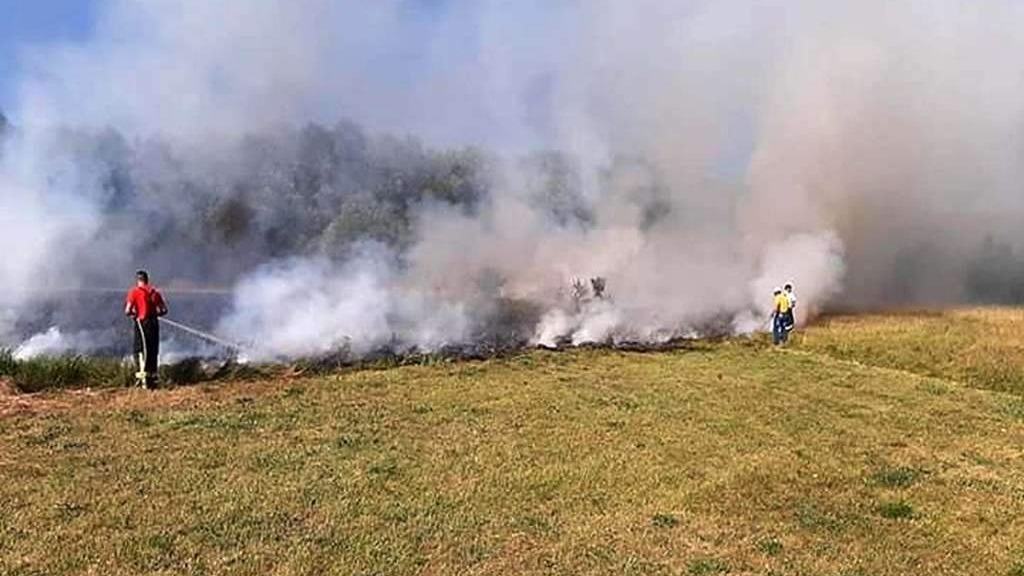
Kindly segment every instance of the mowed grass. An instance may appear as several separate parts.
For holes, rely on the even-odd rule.
[[[826,338],[839,338],[838,319],[807,333],[786,350],[774,350],[759,339],[701,345],[695,350],[643,354],[593,350],[533,352],[502,360],[360,371],[326,377],[226,384],[155,392],[127,391],[87,397],[60,409],[0,419],[0,574],[665,574],[863,575],[942,574],[1010,575],[1024,573],[1024,414],[1017,395],[962,386],[963,373],[918,370],[893,356],[873,367],[863,355],[824,349]],[[887,318],[857,328],[886,334]]]

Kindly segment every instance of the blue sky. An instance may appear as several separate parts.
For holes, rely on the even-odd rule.
[[[0,0],[0,110],[10,111],[14,106],[18,67],[19,53],[35,44],[58,41],[74,41],[84,39],[89,35],[92,24],[94,10],[98,0]]]
[[[5,111],[9,116],[15,105],[20,54],[26,50],[31,50],[33,45],[57,42],[74,42],[88,39],[93,29],[94,18],[99,6],[106,0],[0,0],[0,111]],[[446,6],[449,0],[401,0],[418,9],[439,10]]]

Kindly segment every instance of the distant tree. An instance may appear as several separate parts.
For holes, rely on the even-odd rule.
[[[989,234],[984,240],[976,255],[969,265],[966,283],[967,293],[971,300],[982,303],[1009,304],[1024,302],[1024,262],[1015,254],[1011,245],[997,241]]]
[[[104,223],[92,240],[69,248],[71,258],[90,263],[97,244],[122,245],[129,241],[132,252],[125,259],[172,262],[177,276],[230,282],[240,274],[272,259],[319,254],[341,260],[366,243],[383,244],[401,253],[415,240],[415,213],[424,203],[439,203],[472,212],[490,188],[495,159],[476,148],[431,148],[415,138],[367,132],[355,123],[343,121],[329,128],[316,124],[247,134],[233,150],[224,150],[215,158],[203,159],[161,137],[129,138],[112,129],[61,128],[44,154],[70,169],[55,171],[55,178],[75,175],[77,179],[54,184],[74,188],[102,208]],[[15,131],[0,113],[0,130]],[[93,266],[101,275],[103,264]]]
[[[550,214],[556,222],[562,225],[589,223],[593,216],[590,212],[583,194],[583,183],[578,162],[569,155],[558,151],[544,151],[531,154],[522,163],[529,180],[527,184],[532,200]]]
[[[486,159],[481,151],[471,148],[439,152],[431,154],[420,187],[420,192],[427,197],[470,210],[475,207],[483,195],[485,188]]]
[[[350,248],[361,240],[371,240],[392,246],[399,246],[407,241],[408,228],[405,222],[396,212],[394,208],[365,194],[358,194],[347,199],[332,222],[328,225],[319,238],[320,251],[333,258],[342,259],[349,255]]]
[[[205,222],[213,238],[229,246],[237,244],[248,235],[255,215],[254,211],[242,197],[233,196],[222,200],[208,213],[208,220]]]
[[[626,155],[615,155],[607,167],[601,171],[601,187],[605,190],[612,190],[626,198],[640,209],[640,219],[639,226],[646,231],[654,226],[669,214],[673,205],[669,200],[670,191],[664,178],[650,161],[642,157]]]
[[[299,139],[298,161],[295,170],[296,188],[303,196],[314,197],[334,182],[339,163],[334,136],[331,132],[316,124],[309,124],[301,131]]]
[[[577,278],[573,278],[571,284],[571,295],[574,311],[578,313],[581,311],[584,304],[589,298],[589,293],[585,282],[581,279]]]

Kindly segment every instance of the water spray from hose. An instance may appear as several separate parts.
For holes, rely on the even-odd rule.
[[[221,346],[232,352],[237,353],[242,351],[243,346],[231,342],[209,333],[186,325],[163,316],[160,321],[189,334]]]

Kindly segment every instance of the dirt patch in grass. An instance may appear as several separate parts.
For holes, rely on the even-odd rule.
[[[19,391],[18,387],[12,379],[5,377],[0,377],[0,399],[2,399],[17,395]]]

